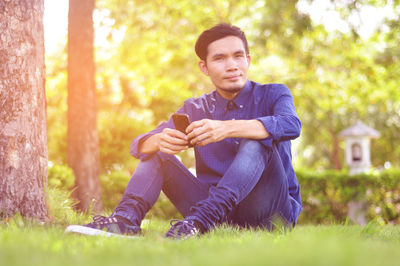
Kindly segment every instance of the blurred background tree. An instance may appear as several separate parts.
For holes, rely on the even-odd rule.
[[[100,147],[101,173],[105,174],[115,170],[132,173],[138,162],[128,154],[130,141],[138,135],[150,130],[166,119],[189,97],[195,97],[214,89],[210,82],[198,69],[194,46],[197,36],[204,30],[219,22],[228,22],[240,26],[246,33],[249,42],[252,59],[249,78],[262,83],[285,83],[293,93],[296,107],[303,124],[302,137],[294,142],[295,168],[332,169],[343,169],[343,143],[337,136],[338,132],[360,119],[381,132],[381,139],[372,142],[372,165],[379,167],[388,161],[394,166],[400,166],[400,50],[398,46],[400,33],[400,1],[319,1],[239,0],[234,2],[225,0],[181,1],[97,0],[94,16],[96,34],[101,40],[96,45],[96,81],[98,105],[98,124]],[[47,77],[49,156],[53,163],[65,163],[66,120],[66,47],[60,47],[57,54],[47,54]],[[193,166],[193,153],[187,152],[181,156],[186,166]],[[334,16],[337,25],[323,21]],[[366,24],[371,19],[375,24],[373,28]]]
[[[95,81],[94,40],[94,36],[93,13],[95,5],[95,0],[69,0],[68,27],[68,106],[67,153],[68,165],[73,169],[75,177],[75,186],[74,195],[79,201],[79,208],[83,211],[88,211],[92,208],[94,212],[101,213],[103,209],[101,198],[99,159],[99,144],[97,126],[97,99]]]

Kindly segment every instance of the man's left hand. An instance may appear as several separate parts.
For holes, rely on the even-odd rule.
[[[193,122],[187,127],[186,132],[188,133],[188,137],[192,145],[203,146],[212,143],[221,141],[227,137],[227,132],[224,121],[205,119]]]

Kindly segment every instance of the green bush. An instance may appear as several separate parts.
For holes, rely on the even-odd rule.
[[[83,224],[87,223],[88,216],[82,213],[76,212],[74,208],[77,204],[79,202],[71,197],[71,192],[62,189],[49,187],[46,191],[46,199],[49,215],[50,221],[59,224]]]
[[[367,221],[373,221],[383,224],[400,224],[400,169],[385,170],[351,176],[344,171],[327,171],[317,172],[301,170],[296,172],[300,185],[303,207],[303,211],[299,219],[299,223],[327,224],[334,223],[343,223],[349,220],[348,213],[349,203],[354,201],[361,202],[365,205],[365,217]],[[62,211],[69,212],[69,208],[77,203],[69,200],[74,183],[74,174],[69,167],[62,165],[54,165],[48,169],[49,192],[52,197],[51,204],[52,211],[56,217],[62,217]],[[114,210],[120,201],[131,176],[130,172],[115,170],[100,176],[103,204],[107,213]],[[165,219],[177,218],[181,215],[162,192],[160,197],[149,213],[148,217],[154,216]]]
[[[63,165],[53,165],[48,168],[48,178],[47,201],[51,219],[57,221],[73,221],[78,214],[74,212],[74,208],[79,202],[71,196],[74,186],[74,173],[70,167]],[[109,213],[114,210],[120,201],[131,176],[129,172],[121,170],[114,170],[100,176],[100,179],[103,205],[105,209],[105,213]],[[176,209],[166,196],[162,192],[158,200],[148,214],[149,217],[157,217],[167,219],[180,217],[180,215]]]
[[[343,171],[326,171],[317,173],[313,172],[301,171],[296,172],[300,184],[303,206],[303,211],[299,219],[299,223],[340,223],[345,222],[348,218],[348,204],[352,201],[364,202],[366,209],[366,217],[367,221],[375,221],[381,223],[387,223],[400,224],[400,169],[392,169],[394,170],[378,171],[351,176],[347,173]]]
[[[127,185],[130,179],[130,174],[124,171],[112,171],[107,174],[101,175],[100,178],[102,197],[103,205],[105,209],[113,209],[117,206],[121,199]]]
[[[72,169],[67,166],[63,165],[53,165],[48,168],[48,186],[51,188],[56,188],[64,190],[69,190],[73,188],[74,186],[75,179],[74,174]]]
[[[181,219],[182,217],[181,215],[175,207],[163,192],[161,192],[160,196],[157,201],[147,215],[148,218],[155,217],[169,220],[172,219]]]
[[[128,172],[122,171],[112,171],[107,174],[100,176],[101,181],[102,197],[103,205],[106,210],[111,211],[115,209],[120,201],[131,176]],[[155,204],[148,214],[149,217],[155,216],[161,218],[168,219],[180,217],[180,215],[176,209],[166,196],[161,192],[160,196]]]
[[[101,171],[104,173],[122,168],[131,171],[136,168],[138,161],[129,154],[129,148],[132,140],[138,135],[150,130],[149,126],[145,122],[147,121],[140,121],[134,118],[127,112],[120,111],[118,112],[99,112],[99,137],[100,159]]]

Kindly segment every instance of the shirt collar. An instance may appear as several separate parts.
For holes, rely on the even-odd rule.
[[[248,103],[248,98],[251,91],[251,81],[247,80],[245,85],[243,88],[235,98],[231,100],[224,99],[215,89],[214,93],[216,104],[218,107],[223,108],[229,108],[233,109],[238,108],[242,109],[244,108],[246,103]]]

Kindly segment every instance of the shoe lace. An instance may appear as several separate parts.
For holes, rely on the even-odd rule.
[[[170,221],[170,223],[171,227],[167,234],[167,236],[179,236],[187,234],[195,234],[197,231],[196,227],[194,226],[192,222],[187,221],[183,220],[174,219]]]
[[[116,217],[108,217],[100,215],[95,215],[91,218],[93,218],[93,222],[97,224],[110,224],[117,223],[118,221]]]

